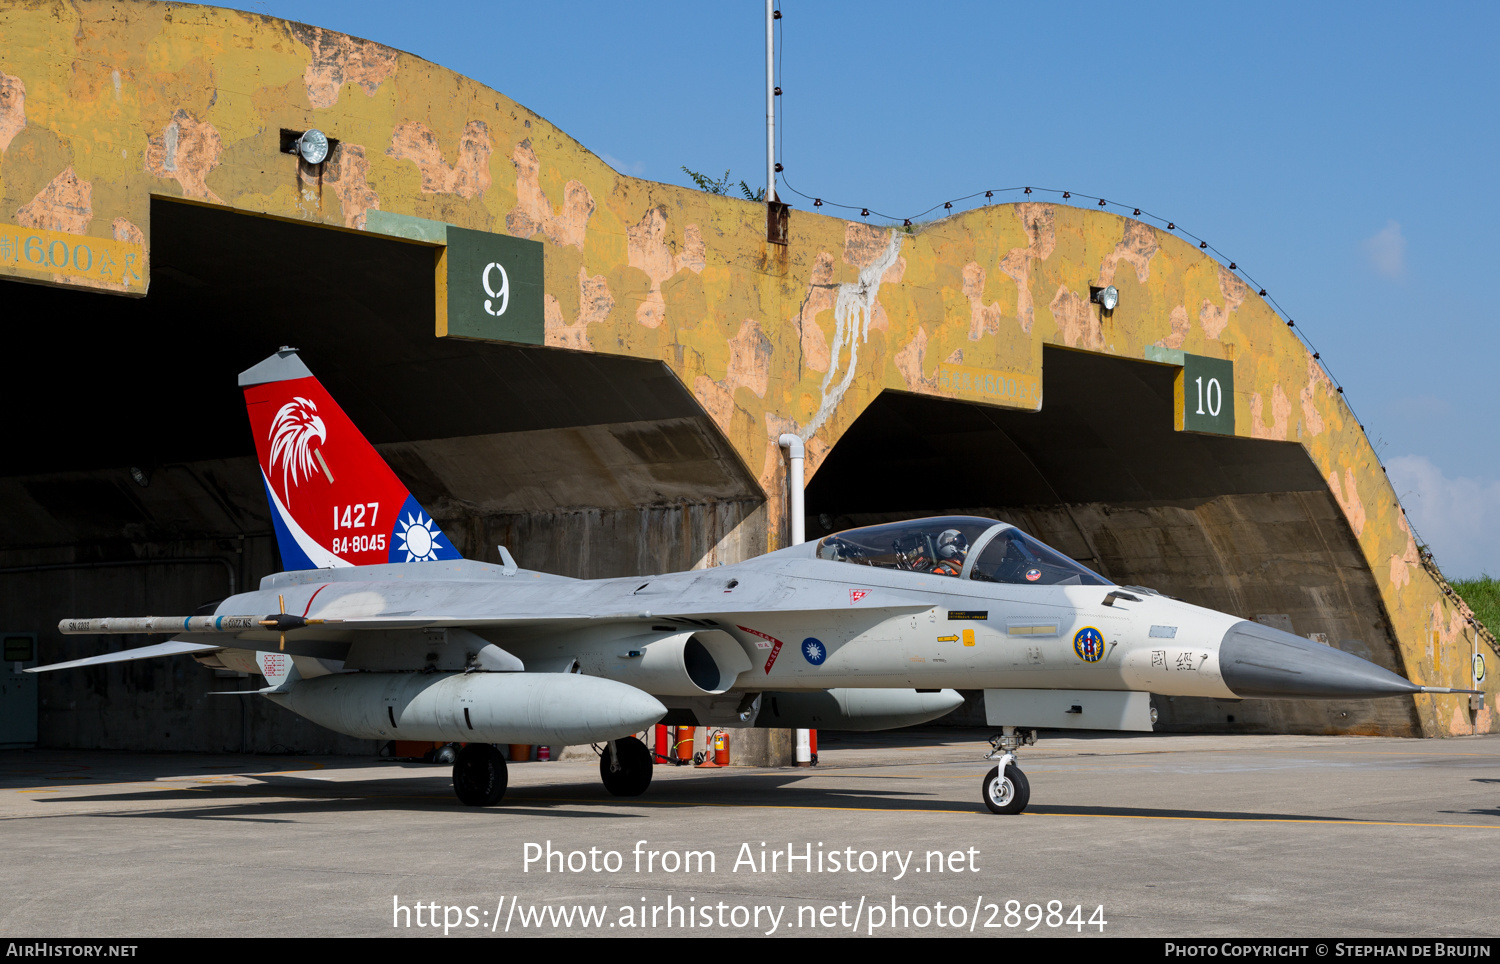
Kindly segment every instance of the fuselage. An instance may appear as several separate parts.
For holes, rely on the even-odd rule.
[[[806,543],[734,565],[652,576],[582,580],[465,561],[286,572],[265,579],[260,590],[224,600],[220,614],[285,612],[347,622],[308,627],[289,636],[286,652],[320,659],[306,675],[375,666],[387,670],[444,669],[424,662],[420,632],[462,627],[517,658],[528,671],[567,671],[620,680],[662,695],[696,695],[694,683],[652,686],[659,676],[637,671],[652,653],[692,633],[720,640],[721,683],[708,683],[703,695],[842,688],[1123,690],[1216,698],[1373,696],[1415,692],[1417,687],[1379,667],[1321,644],[1141,589],[1108,584],[1010,584],[972,579],[972,565],[960,576],[858,564],[821,557],[818,545]],[[387,634],[403,634],[411,665],[350,661],[350,647],[372,629],[361,621],[379,621]],[[244,658],[269,645],[274,633],[250,633]],[[744,654],[722,658],[727,638]]]

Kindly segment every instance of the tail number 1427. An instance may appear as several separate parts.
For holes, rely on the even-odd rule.
[[[379,506],[378,501],[364,504],[357,504],[333,507],[333,530],[344,528],[371,528],[375,527]]]

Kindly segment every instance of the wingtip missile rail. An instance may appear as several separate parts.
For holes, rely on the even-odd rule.
[[[63,635],[169,634],[174,633],[237,633],[265,628],[279,629],[278,620],[288,618],[283,615],[260,616],[250,615],[211,615],[207,616],[167,616],[121,617],[61,620],[57,626]],[[299,625],[291,628],[300,628],[300,617],[290,617],[299,620]]]

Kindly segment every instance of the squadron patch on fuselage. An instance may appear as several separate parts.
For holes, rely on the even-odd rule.
[[[1106,645],[1104,637],[1098,629],[1091,627],[1087,627],[1075,633],[1074,642],[1075,654],[1083,661],[1091,663],[1097,662],[1102,659],[1105,653]]]
[[[761,649],[768,649],[779,642],[773,637],[767,634],[751,628],[743,626],[737,626],[741,630],[751,634],[757,638],[754,645]]]
[[[766,641],[764,645],[757,640],[756,647],[763,648],[769,644],[771,651],[764,666],[764,673],[768,675],[774,665],[783,645],[782,641],[770,635],[740,624],[739,629]]]

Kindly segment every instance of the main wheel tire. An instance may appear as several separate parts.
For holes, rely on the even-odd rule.
[[[495,805],[503,798],[508,784],[507,762],[495,745],[470,743],[463,747],[458,753],[453,766],[453,784],[457,796],[464,805],[479,807]]]
[[[650,785],[653,773],[653,761],[651,751],[637,738],[632,736],[614,742],[614,756],[617,768],[611,768],[611,752],[607,746],[600,758],[600,774],[606,790],[616,796],[628,797],[641,795]]]
[[[1029,783],[1023,772],[1013,765],[1007,765],[1003,777],[998,766],[991,769],[984,779],[982,789],[982,796],[986,806],[992,812],[998,814],[1018,814],[1024,811],[1029,802]]]

